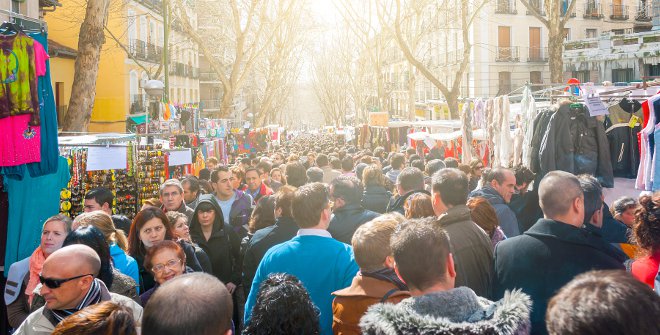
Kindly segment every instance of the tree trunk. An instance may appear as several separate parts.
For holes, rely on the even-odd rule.
[[[232,90],[225,90],[222,100],[221,105],[221,111],[219,117],[222,118],[227,118],[233,111],[233,99],[234,95]]]
[[[551,74],[551,81],[553,84],[562,83],[563,81],[563,61],[562,57],[563,47],[564,35],[563,31],[554,31],[550,30],[549,35],[550,33],[548,46],[549,56],[549,66]]]
[[[102,45],[105,43],[104,26],[108,14],[109,0],[88,0],[85,18],[81,25],[80,29],[78,47],[78,52],[74,67],[75,71],[70,100],[68,109],[63,122],[63,130],[73,132],[82,132],[87,131],[90,120],[95,99],[97,76]]]
[[[410,121],[415,121],[416,113],[415,108],[416,110],[416,98],[415,93],[416,83],[415,68],[410,64],[408,64],[409,77],[408,82],[408,103],[409,113],[408,117]]]
[[[446,101],[449,109],[450,115],[451,120],[455,120],[459,119],[460,112],[459,109],[458,92],[451,91],[450,94],[446,95],[445,96]]]

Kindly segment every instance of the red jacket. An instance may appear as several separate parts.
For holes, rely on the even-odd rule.
[[[633,263],[631,272],[634,277],[653,288],[654,288],[654,282],[655,278],[658,273],[660,262],[660,250],[654,254],[637,259]]]
[[[253,205],[256,205],[257,203],[262,197],[272,195],[273,193],[272,189],[268,187],[262,182],[258,192],[255,197],[249,189],[246,190],[246,193],[250,194],[253,198]]]

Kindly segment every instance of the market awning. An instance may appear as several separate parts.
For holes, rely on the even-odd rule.
[[[143,114],[141,115],[129,116],[128,119],[129,120],[138,125],[146,123],[147,114]]]

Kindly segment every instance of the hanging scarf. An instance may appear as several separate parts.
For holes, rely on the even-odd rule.
[[[99,279],[94,279],[91,286],[89,290],[83,299],[76,307],[72,309],[56,310],[51,311],[54,318],[58,324],[65,318],[73,314],[78,311],[83,309],[91,305],[98,304],[101,300],[101,284]]]
[[[41,248],[42,247],[38,247],[33,253],[30,258],[29,263],[29,279],[28,283],[26,287],[25,293],[28,297],[28,303],[31,304],[34,296],[34,291],[39,283],[39,274],[41,273],[43,265],[46,259],[46,257]]]
[[[394,269],[388,268],[384,268],[373,272],[365,272],[361,271],[362,276],[373,278],[380,280],[389,282],[395,285],[398,289],[403,291],[407,291],[408,289],[407,285],[398,277]]]

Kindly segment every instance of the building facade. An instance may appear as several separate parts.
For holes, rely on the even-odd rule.
[[[132,0],[111,3],[107,22],[106,39],[102,49],[97,80],[95,101],[88,132],[126,132],[126,117],[145,112],[148,98],[142,88],[148,79],[164,80],[164,73],[161,63],[166,59],[169,63],[169,101],[177,103],[193,103],[199,101],[198,58],[197,47],[183,37],[181,33],[172,28],[170,35],[170,52],[167,58],[163,56],[164,31],[161,0]],[[85,15],[85,8],[78,7],[69,1],[55,12],[46,16],[50,31],[50,39],[58,44],[71,49],[77,48],[80,27]],[[53,78],[54,86],[61,81],[65,96],[70,93],[73,76],[67,67],[60,67],[58,76]],[[193,16],[194,23],[194,11],[191,7],[189,11]],[[69,103],[66,98],[60,103]],[[186,2],[189,7],[194,5],[190,2]]]

